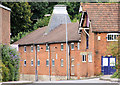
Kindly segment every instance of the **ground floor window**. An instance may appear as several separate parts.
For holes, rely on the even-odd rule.
[[[82,56],[82,62],[86,62],[86,55],[84,53]]]
[[[26,66],[26,60],[24,60],[24,66]]]
[[[74,58],[72,58],[71,61],[71,66],[74,66]]]
[[[33,66],[33,58],[31,61],[31,66]]]
[[[46,66],[49,66],[49,60],[47,58],[46,62]]]
[[[53,58],[52,61],[52,66],[55,66],[55,62]]]
[[[39,67],[40,65],[40,60],[38,58],[38,63],[37,63]]]
[[[63,67],[63,59],[61,59],[61,67]]]

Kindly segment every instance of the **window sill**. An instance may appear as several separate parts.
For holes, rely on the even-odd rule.
[[[81,62],[85,62],[87,61],[83,61]]]

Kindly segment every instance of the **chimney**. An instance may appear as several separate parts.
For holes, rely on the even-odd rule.
[[[0,44],[6,44],[10,45],[10,13],[11,9],[0,4]]]
[[[71,22],[70,18],[66,9],[66,6],[64,5],[55,5],[53,11],[51,18],[49,22],[48,27],[45,32],[45,34],[49,33],[51,31],[61,24],[66,24],[67,21],[67,23],[71,23]]]

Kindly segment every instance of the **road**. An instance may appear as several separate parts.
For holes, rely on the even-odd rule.
[[[60,84],[65,85],[119,85],[118,82],[113,82],[101,80],[98,79],[100,78],[93,78],[93,79],[79,80],[68,80],[54,81],[39,81],[35,82],[27,81],[18,81],[12,82],[14,81],[11,82],[7,82],[1,84],[3,85],[62,85]]]

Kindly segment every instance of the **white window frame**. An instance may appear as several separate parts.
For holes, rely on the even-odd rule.
[[[71,43],[71,50],[74,50],[74,43]],[[73,44],[73,49],[72,47]]]
[[[56,60],[52,59],[52,66],[54,66],[55,66],[55,61]],[[54,65],[53,65],[53,61],[54,61]]]
[[[48,51],[49,51],[49,46],[50,45],[46,44],[46,49],[48,45],[48,49],[45,50]]]
[[[24,52],[26,52],[26,49],[25,51],[26,47],[25,45],[24,48]]]
[[[46,66],[48,66],[49,66],[49,59],[46,59]],[[47,61],[48,61],[48,65],[47,65]]]
[[[86,62],[86,55],[84,54],[82,54],[82,62]],[[84,56],[84,61],[83,59]]]
[[[31,52],[33,52],[32,47],[34,49],[32,45],[31,47]]]
[[[92,62],[92,54],[88,54],[88,62]]]
[[[33,60],[32,58],[31,62],[31,66],[33,66],[33,62],[32,64]]]
[[[40,60],[38,58],[39,64],[39,66],[37,61],[37,64],[39,67],[40,65]]]
[[[61,51],[63,51],[64,47],[63,43],[61,43],[61,47],[63,45],[63,49],[61,48]]]
[[[37,45],[37,49],[38,53],[40,51],[40,47],[41,46]],[[39,51],[38,49],[39,46]]]
[[[116,39],[114,39],[115,34],[117,36],[118,35],[119,37],[120,34],[119,33],[108,33],[107,36],[107,41],[119,41]],[[108,40],[108,35],[112,35],[111,36],[113,35],[113,40],[111,39],[112,40]]]
[[[73,64],[74,64],[74,58],[71,59],[71,64],[72,64],[73,61]],[[73,68],[74,65],[71,65]]]
[[[61,67],[65,66],[63,64],[63,62],[64,62],[62,58],[61,61]]]
[[[26,66],[25,61],[26,63],[26,58],[24,61],[24,66]]]
[[[77,45],[78,49],[79,51],[80,49],[80,45],[79,41]]]

